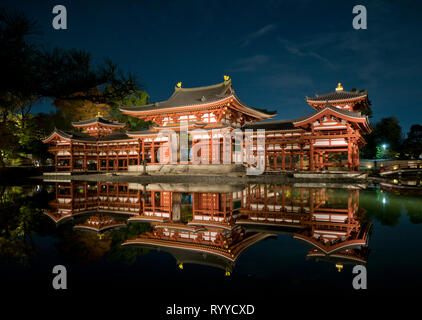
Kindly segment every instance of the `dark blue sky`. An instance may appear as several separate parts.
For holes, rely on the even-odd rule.
[[[26,1],[2,2],[4,7],[23,11],[38,21],[43,34],[39,41],[44,45],[88,50],[98,60],[108,56],[123,69],[136,75],[154,101],[168,99],[177,81],[182,81],[184,88],[221,82],[225,73],[231,76],[236,93],[244,103],[255,107],[278,110],[279,118],[289,119],[301,116],[312,111],[305,101],[305,96],[333,91],[340,80],[346,91],[355,88],[368,90],[374,113],[374,121],[391,116],[398,117],[406,133],[412,123],[422,123],[422,114],[420,101],[422,62],[422,7],[418,1],[229,1],[166,1],[162,0],[138,1],[54,1]],[[55,31],[52,27],[52,7],[57,4],[65,5],[68,11],[68,30]],[[352,7],[357,4],[365,5],[368,12],[368,30],[354,30],[352,26]],[[35,111],[48,111],[53,109],[47,102],[37,107]]]

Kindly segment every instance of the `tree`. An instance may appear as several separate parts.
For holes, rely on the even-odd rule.
[[[18,144],[19,138],[14,135],[14,123],[11,121],[3,121],[0,126],[0,165],[5,168],[7,159],[15,156],[19,149],[19,145]]]
[[[398,158],[400,154],[400,150],[402,141],[402,129],[397,118],[393,117],[381,119],[374,127],[373,132],[365,137],[367,141],[367,145],[363,148],[362,153],[365,157],[372,158]]]
[[[38,76],[36,70],[37,51],[34,45],[28,41],[28,38],[37,32],[37,25],[35,21],[29,19],[22,14],[14,13],[9,13],[4,10],[0,10],[0,68],[2,71],[0,75],[0,109],[3,122],[7,120],[7,117],[17,109],[22,109],[27,112],[29,108],[25,108],[27,100],[30,106],[38,98],[36,94],[37,88],[40,84],[38,80]]]
[[[360,156],[363,158],[368,159],[372,159],[376,158],[377,148],[377,143],[375,137],[374,130],[373,132],[365,136],[366,144],[365,146],[360,149]]]
[[[133,75],[123,73],[116,64],[107,59],[99,64],[94,65],[90,53],[74,49],[66,50],[58,48],[46,50],[38,43],[31,41],[31,37],[37,33],[38,24],[21,13],[12,13],[0,9],[0,82],[0,121],[2,140],[0,144],[0,163],[4,165],[6,158],[10,157],[20,149],[26,151],[31,144],[33,132],[26,127],[34,120],[30,115],[33,104],[47,98],[52,99],[63,106],[63,113],[68,123],[87,114],[92,115],[97,112],[99,108],[105,108],[104,112],[110,109],[107,102],[123,99],[134,92],[140,87]],[[105,86],[113,89],[105,91]],[[17,136],[19,146],[15,146]]]
[[[58,108],[62,111],[64,116],[71,121],[76,121],[88,119],[93,118],[100,112],[102,116],[109,118],[111,117],[111,109],[110,105],[103,103],[97,103],[89,100],[83,99],[73,99],[73,97],[83,96],[84,93],[79,92],[72,95],[72,99],[57,99],[53,101],[52,105]],[[89,94],[96,95],[101,95],[101,91],[97,88],[93,88],[88,90]]]
[[[113,99],[110,103],[112,117],[121,122],[125,122],[130,130],[139,130],[148,128],[152,123],[133,117],[125,115],[120,111],[120,107],[123,106],[127,107],[130,106],[139,106],[148,104],[150,96],[146,92],[142,90],[135,90],[133,93],[123,98],[117,98]],[[111,87],[107,87],[105,91],[111,91],[115,90]]]
[[[407,135],[407,137],[403,142],[401,150],[401,155],[403,158],[412,159],[418,159],[421,157],[422,151],[422,125],[416,124],[415,124],[411,126],[410,130]]]

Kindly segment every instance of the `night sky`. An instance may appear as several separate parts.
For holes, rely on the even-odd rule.
[[[288,119],[299,117],[313,111],[305,102],[305,96],[332,92],[340,81],[346,90],[353,88],[368,89],[374,112],[373,123],[383,117],[397,116],[406,133],[411,124],[422,123],[421,105],[419,101],[422,65],[422,6],[420,1],[200,1],[134,1],[54,1],[0,1],[0,6],[21,11],[38,21],[42,34],[35,39],[46,47],[78,48],[89,51],[99,61],[108,56],[124,70],[135,74],[153,101],[165,100],[170,96],[176,83],[181,80],[185,88],[222,82],[224,73],[231,77],[235,91],[243,102],[254,107],[276,110],[279,118]],[[51,25],[53,17],[52,8],[58,4],[65,5],[68,13],[68,30],[54,30]],[[354,30],[352,7],[358,4],[366,5],[368,13],[368,30]],[[46,112],[54,110],[48,100],[33,110]]]

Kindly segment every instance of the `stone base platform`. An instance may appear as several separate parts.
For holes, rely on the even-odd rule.
[[[367,173],[358,172],[338,171],[327,171],[323,172],[301,172],[293,173],[293,177],[295,178],[302,179],[362,179],[362,180],[367,178]]]
[[[244,176],[246,173],[246,167],[242,165],[236,164],[202,164],[198,165],[192,164],[158,164],[156,165],[147,165],[146,170],[147,174],[154,175],[207,175],[214,176],[218,175],[233,176]],[[119,172],[118,175],[132,175],[135,173],[143,174],[144,168],[142,165],[133,165],[128,167],[128,172]]]

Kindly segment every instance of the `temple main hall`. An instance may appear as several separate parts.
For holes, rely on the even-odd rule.
[[[140,106],[120,107],[123,114],[145,120],[151,124],[149,129],[140,131],[126,131],[126,124],[104,118],[99,114],[95,118],[72,123],[75,128],[75,132],[66,132],[56,128],[43,142],[49,144],[49,151],[54,155],[56,171],[85,172],[124,171],[166,173],[162,168],[170,168],[169,173],[180,167],[214,173],[223,173],[261,166],[263,172],[292,171],[333,171],[340,170],[359,171],[359,149],[366,143],[363,136],[371,132],[368,117],[364,115],[370,104],[367,91],[345,91],[340,82],[333,92],[306,98],[307,104],[315,110],[307,115],[289,120],[273,120],[278,115],[274,112],[252,107],[243,103],[234,91],[231,78],[224,76],[224,81],[217,84],[193,88],[183,88],[181,81],[175,86],[174,91],[168,100]]]

